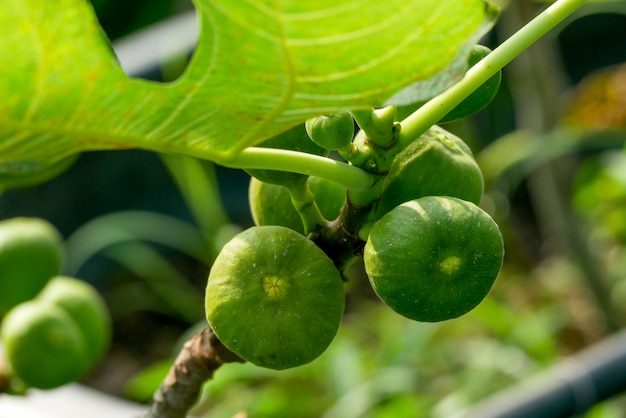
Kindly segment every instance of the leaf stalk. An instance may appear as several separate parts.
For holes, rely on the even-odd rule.
[[[226,167],[248,169],[272,169],[292,172],[324,178],[333,181],[350,189],[359,190],[368,190],[377,180],[376,176],[349,164],[329,158],[296,151],[256,147],[248,147],[235,157],[227,161],[222,161],[218,163]]]
[[[560,23],[588,0],[558,0],[519,30],[495,49],[487,56],[468,70],[464,77],[456,84],[444,92],[430,100],[401,122],[401,127],[399,138],[401,145],[405,147],[420,136],[489,79],[553,28]]]

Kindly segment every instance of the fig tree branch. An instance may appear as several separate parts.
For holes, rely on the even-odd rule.
[[[225,347],[219,340],[211,328],[207,327],[201,333],[193,335],[184,345],[171,368],[167,376],[155,394],[150,409],[144,418],[185,418],[188,412],[197,401],[203,384],[212,377],[215,371],[223,364],[233,362],[245,363],[245,361]]]

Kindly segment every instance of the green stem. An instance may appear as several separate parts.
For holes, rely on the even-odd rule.
[[[322,229],[326,223],[326,220],[321,213],[308,184],[306,177],[302,182],[298,183],[292,187],[288,188],[294,206],[302,219],[305,235]]]
[[[369,108],[367,109],[357,109],[350,111],[354,119],[357,123],[361,129],[368,126],[371,120],[374,108]]]
[[[395,120],[397,110],[396,106],[388,106],[380,109],[360,110],[352,111],[352,116],[366,136],[368,141],[379,147],[386,148],[396,141],[399,127],[394,127],[397,123]]]
[[[292,172],[320,177],[333,181],[350,189],[365,190],[371,187],[377,180],[375,176],[357,167],[352,166],[346,163],[323,157],[301,152],[278,149],[255,147],[248,147],[235,157],[227,161],[220,161],[219,164],[232,168],[251,169],[271,169]]]
[[[588,0],[558,0],[495,49],[486,57],[468,70],[464,78],[446,91],[430,100],[402,122],[399,139],[400,143],[404,147],[420,136],[491,77],[528,48]]]

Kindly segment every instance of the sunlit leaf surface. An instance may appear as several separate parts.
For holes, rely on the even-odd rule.
[[[253,0],[195,0],[201,27],[198,48],[185,74],[173,84],[162,84],[129,78],[120,67],[86,0],[3,0],[0,13],[0,174],[35,171],[68,155],[90,150],[136,148],[197,156],[219,162],[227,160],[245,147],[255,144],[313,116],[341,109],[380,105],[410,84],[426,81],[397,96],[399,101],[420,100],[422,95],[432,96],[462,76],[465,49],[487,30],[495,14],[482,0],[321,0],[316,2]]]

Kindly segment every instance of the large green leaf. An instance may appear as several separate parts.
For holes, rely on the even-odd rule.
[[[399,100],[421,99],[420,94],[433,95],[459,78],[464,70],[462,52],[485,32],[495,16],[482,0],[320,0],[313,2],[297,0],[195,0],[201,28],[198,48],[185,74],[176,83],[164,84],[129,78],[122,72],[87,0],[2,0],[0,15],[0,174],[33,171],[69,155],[88,150],[136,148],[198,156],[220,162],[315,115],[343,109],[380,105],[410,83],[422,82],[403,92]]]

